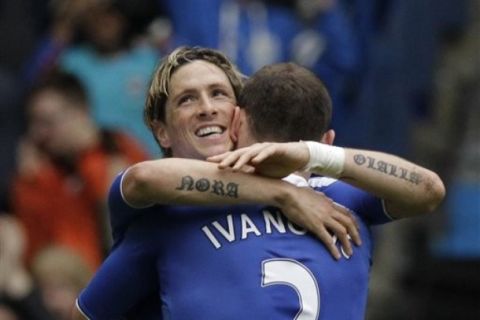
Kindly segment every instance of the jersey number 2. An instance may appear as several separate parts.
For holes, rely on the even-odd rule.
[[[275,259],[270,259],[262,261],[262,287],[273,285],[287,285],[293,288],[297,293],[299,298],[300,308],[294,319],[295,320],[314,320],[318,319],[320,308],[320,295],[317,282],[311,271],[306,266],[295,260],[291,259],[284,259],[279,258]]]

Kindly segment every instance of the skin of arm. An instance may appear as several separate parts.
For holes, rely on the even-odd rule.
[[[394,218],[403,218],[430,212],[436,208],[445,196],[445,189],[442,181],[436,173],[396,156],[380,152],[345,148],[345,157],[343,169],[339,179],[371,193],[384,200],[388,212]],[[279,177],[304,168],[310,159],[309,150],[304,142],[293,142],[291,143],[261,143],[210,158],[207,160],[219,163],[219,168],[231,167],[234,171],[239,170],[244,166],[253,167],[257,173],[268,176]]]
[[[431,212],[438,206],[445,196],[445,188],[443,183],[437,174],[425,168],[396,156],[380,152],[352,149],[345,149],[345,164],[341,179],[346,182],[365,190],[385,200],[386,209],[393,218],[403,218]]]
[[[334,257],[340,258],[340,254],[333,242],[332,236],[328,231],[332,231],[340,240],[343,246],[348,252],[352,252],[351,245],[348,236],[349,234],[357,245],[361,244],[355,219],[346,210],[337,206],[327,197],[308,188],[298,188],[286,182],[277,179],[228,170],[219,170],[216,164],[198,160],[175,158],[166,158],[157,160],[141,162],[129,168],[125,174],[122,183],[122,192],[126,201],[133,207],[144,207],[155,204],[223,205],[236,204],[261,204],[279,207],[291,221],[309,230],[322,240]]]

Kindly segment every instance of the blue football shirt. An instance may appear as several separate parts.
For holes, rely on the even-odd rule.
[[[353,256],[336,261],[317,239],[291,223],[276,208],[261,206],[194,207],[190,206],[157,206],[141,209],[131,208],[122,198],[120,176],[111,187],[110,204],[115,245],[113,251],[90,284],[82,293],[78,302],[82,310],[92,319],[117,319],[156,291],[159,299],[156,311],[157,319],[364,319],[373,244],[369,226],[388,221],[381,200],[343,182],[327,178],[319,177],[311,178],[308,185],[324,193],[338,203],[350,209],[359,221],[363,245],[355,248]]]

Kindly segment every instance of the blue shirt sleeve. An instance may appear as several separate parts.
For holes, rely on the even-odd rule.
[[[386,211],[384,205],[383,200],[363,190],[341,181],[337,181],[327,186],[315,189],[322,192],[336,202],[344,204],[349,209],[354,211],[370,225],[377,225],[386,223],[392,221],[392,220]]]
[[[158,205],[142,208],[135,208],[130,206],[124,199],[122,191],[122,180],[126,171],[122,171],[114,180],[111,186],[108,197],[108,205],[113,242],[113,248],[115,248],[124,236],[128,228],[135,220],[152,212],[153,211],[157,212],[162,206]]]
[[[118,175],[114,180],[110,188],[108,198],[108,205],[112,235],[114,243],[114,248],[116,243],[120,240],[126,229],[129,223],[133,221],[135,213],[133,208],[132,208],[124,201],[121,188],[122,181],[125,171]]]
[[[112,320],[125,319],[125,315],[134,314],[136,319],[138,315],[142,314],[142,319],[161,319],[161,304],[158,296],[159,286],[156,264],[158,249],[155,243],[149,240],[148,231],[144,229],[142,223],[135,223],[150,218],[148,214],[158,206],[141,209],[130,207],[123,198],[121,187],[124,171],[115,178],[110,189],[108,201],[114,242],[113,249],[96,273],[92,280],[82,292],[77,300],[78,308],[90,319]]]
[[[155,256],[156,248],[150,244],[145,243],[141,234],[136,232],[132,233],[127,232],[123,239],[109,255],[86,288],[82,291],[77,301],[79,309],[91,320],[119,320],[136,308],[142,309],[142,304],[152,301],[151,297],[159,293],[158,280],[156,269]],[[157,319],[161,315],[160,302],[157,296],[155,302],[157,310],[148,311],[157,314]]]

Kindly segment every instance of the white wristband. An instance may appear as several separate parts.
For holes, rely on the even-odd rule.
[[[328,145],[313,141],[304,141],[306,144],[309,150],[310,157],[309,161],[303,170],[322,175],[335,178],[339,177],[342,173],[344,168],[345,158],[345,152],[344,148]]]

